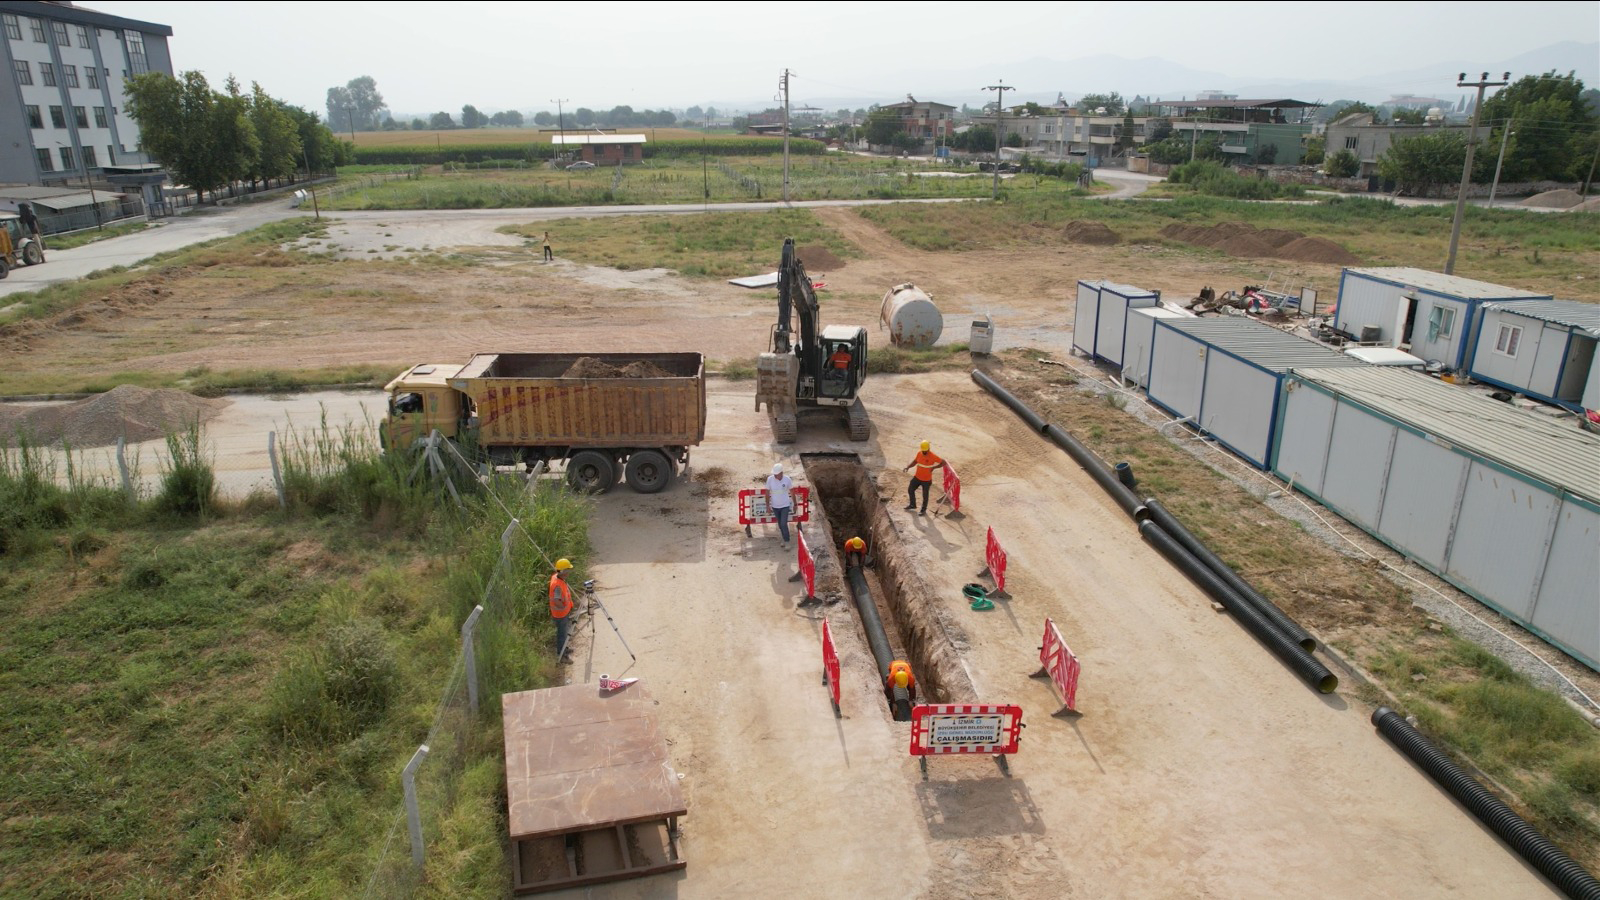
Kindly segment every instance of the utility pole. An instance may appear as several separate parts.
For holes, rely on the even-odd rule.
[[[1190,162],[1194,162],[1197,148],[1197,141],[1199,121],[1198,117],[1191,118],[1191,153]]]
[[[995,146],[995,155],[993,183],[992,190],[992,199],[998,199],[998,194],[1000,167],[1000,151],[1002,142],[1003,126],[1003,95],[1007,90],[1015,91],[1015,86],[1005,86],[1001,80],[995,85],[985,86],[985,90],[997,92],[996,111]]]
[[[1466,156],[1453,219],[1448,255],[1444,270],[1444,274],[1453,274],[1466,202],[1466,193],[1469,185],[1477,137],[1476,130],[1486,88],[1509,85],[1509,72],[1504,73],[1501,81],[1490,82],[1488,72],[1483,72],[1478,82],[1467,82],[1465,73],[1459,74],[1458,87],[1477,87],[1477,95],[1470,124]]]
[[[789,81],[791,76],[789,70],[785,69],[779,83],[783,102],[783,159],[782,200],[787,204],[790,200],[790,161],[789,157],[790,101]]]
[[[1508,119],[1503,126],[1502,144],[1499,153],[1488,202],[1488,208],[1493,208],[1498,184],[1509,137],[1515,133],[1511,129],[1513,120]]]
[[[349,125],[351,140],[353,144],[355,140],[354,119],[354,114],[356,110],[354,106],[346,106],[346,108]]]
[[[558,129],[561,137],[560,144],[560,149],[553,153],[552,160],[559,166],[560,152],[565,150],[564,123],[563,104],[568,101],[566,98],[549,100],[558,104]],[[567,180],[569,192],[571,191],[571,180],[570,173]]]
[[[1600,165],[1600,147],[1597,147],[1596,153],[1591,163],[1591,168],[1584,184],[1583,198],[1587,200],[1594,177],[1597,165]]]
[[[313,177],[309,157],[308,150],[303,143],[302,149],[304,158],[306,162],[307,176],[307,188],[311,196],[313,203],[315,219],[320,222],[320,211],[313,182]]]

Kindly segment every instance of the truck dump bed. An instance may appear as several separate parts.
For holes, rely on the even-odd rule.
[[[598,447],[656,447],[697,445],[705,436],[706,408],[703,356],[697,352],[580,354],[520,353],[475,355],[448,384],[471,398],[476,408],[480,440],[487,445]]]

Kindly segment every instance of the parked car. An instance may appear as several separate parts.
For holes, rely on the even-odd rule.
[[[566,167],[569,170],[588,170],[593,169],[597,166],[591,162],[581,160],[571,164]]]

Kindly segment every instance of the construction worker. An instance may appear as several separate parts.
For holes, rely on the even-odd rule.
[[[940,457],[931,452],[930,441],[925,440],[920,443],[920,449],[912,462],[903,467],[903,472],[915,467],[915,471],[908,487],[908,503],[905,510],[916,510],[916,492],[920,486],[922,493],[921,516],[926,514],[933,470],[944,468],[946,464]]]
[[[556,626],[555,644],[558,660],[566,655],[570,616],[574,608],[570,586],[567,583],[567,572],[573,568],[571,562],[565,558],[560,558],[555,563],[555,570],[550,579],[548,599],[550,614]]]
[[[866,543],[860,536],[853,536],[846,541],[844,546],[845,552],[845,561],[846,569],[864,566],[866,555]]]
[[[916,680],[908,663],[903,660],[895,660],[890,665],[885,680],[885,692],[891,707],[895,702],[895,688],[902,688],[906,691],[909,702],[914,703],[916,694]]]
[[[847,344],[839,344],[829,358],[828,363],[829,374],[837,378],[844,379],[850,367],[852,356]]]

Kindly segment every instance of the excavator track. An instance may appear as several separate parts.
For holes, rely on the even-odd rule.
[[[846,408],[846,421],[850,440],[858,442],[865,441],[869,438],[871,424],[863,403],[858,398]]]
[[[779,443],[794,443],[798,437],[798,416],[792,413],[772,416],[770,420],[773,434],[775,441]]]

